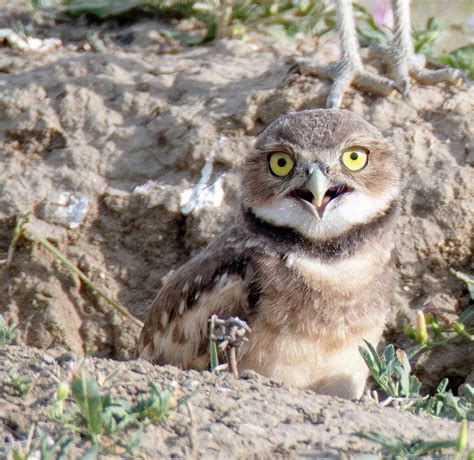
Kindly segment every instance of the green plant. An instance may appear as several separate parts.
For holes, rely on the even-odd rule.
[[[474,300],[474,277],[462,272],[458,271],[455,270],[451,268],[450,270],[451,274],[452,274],[465,283],[468,289],[470,296],[471,300]],[[470,314],[474,316],[474,311]]]
[[[91,444],[87,454],[94,459],[100,452],[108,452],[118,454],[126,453],[130,455],[140,445],[144,431],[149,424],[160,423],[174,410],[187,402],[191,395],[176,399],[174,391],[168,389],[164,390],[152,382],[149,383],[150,395],[144,398],[140,398],[134,405],[121,400],[115,400],[109,393],[102,391],[96,379],[81,369],[73,377],[69,388],[64,382],[58,386],[53,404],[50,409],[49,414],[51,419],[60,424],[62,433],[71,435],[78,433],[88,438]],[[70,404],[66,404],[69,394],[71,398]],[[63,438],[64,444],[69,438]]]
[[[24,447],[21,445],[12,449],[12,456],[14,460],[26,460],[30,458],[33,453],[34,449],[33,442],[33,438],[36,427],[34,423],[30,429],[27,436]]]
[[[383,457],[395,460],[410,459],[415,459],[428,454],[446,449],[456,449],[455,459],[460,459],[462,455],[466,450],[467,446],[467,421],[463,419],[457,439],[447,440],[423,441],[419,439],[414,439],[408,442],[405,441],[401,438],[390,438],[382,435],[376,432],[359,432],[353,433],[357,436],[374,442],[384,447],[388,454]],[[449,457],[441,456],[439,458],[447,458]]]
[[[0,313],[0,347],[4,346],[4,345],[12,342],[15,336],[18,325],[14,323],[9,324]]]
[[[219,365],[217,346],[216,341],[212,339],[215,333],[215,320],[216,316],[214,315],[208,320],[209,324],[209,342],[210,364],[210,368],[212,372],[216,371]]]
[[[388,345],[381,357],[370,343],[366,342],[367,348],[359,347],[360,352],[372,376],[383,392],[388,396],[382,404],[396,403],[403,410],[408,410],[414,413],[427,413],[438,416],[442,416],[458,420],[466,419],[474,421],[474,392],[472,386],[466,385],[467,396],[454,396],[451,390],[447,390],[448,384],[448,379],[444,379],[439,385],[434,395],[422,396],[421,391],[421,384],[417,377],[411,374],[411,366],[406,352],[402,350],[395,350],[394,345]]]
[[[31,378],[26,376],[22,376],[17,374],[11,374],[10,376],[11,384],[16,391],[20,397],[24,398],[29,392],[33,386],[33,382]]]
[[[431,349],[445,345],[454,338],[461,337],[470,341],[474,341],[474,332],[468,328],[468,320],[474,316],[474,304],[471,303],[458,317],[456,320],[452,320],[439,310],[433,307],[429,304],[425,306],[424,310],[417,312],[416,321],[416,327],[409,325],[405,325],[405,335],[410,338],[416,341],[418,345],[411,348],[407,351],[410,357],[426,349]],[[474,278],[466,274],[451,269],[451,273],[466,284],[470,294],[471,302],[474,298]]]
[[[250,30],[282,37],[292,37],[299,33],[308,33],[319,37],[335,27],[335,12],[332,3],[328,0],[321,0],[314,2],[307,0],[284,0],[277,2],[270,0],[207,0],[202,1],[190,0],[99,0],[95,1],[81,0],[64,0],[59,11],[74,17],[83,14],[89,14],[102,19],[124,16],[134,10],[154,14],[167,18],[195,18],[200,24],[193,33],[175,33],[168,31],[163,31],[164,35],[179,38],[185,45],[194,45],[211,41],[217,38],[233,36],[239,38],[245,38]]]
[[[38,436],[38,448],[40,455],[41,460],[45,460],[50,459],[60,460],[66,458],[68,448],[73,444],[73,438],[70,434],[66,433],[62,433],[59,437],[55,439],[46,433],[41,430],[42,429],[37,428],[36,433],[37,438]]]
[[[474,341],[474,336],[468,328],[467,323],[470,318],[474,316],[474,305],[470,304],[456,320],[450,320],[441,312],[431,306],[427,306],[424,312],[418,311],[416,315],[416,326],[406,325],[405,334],[417,343],[405,351],[400,349],[396,350],[393,345],[388,345],[381,357],[370,343],[366,342],[367,348],[359,347],[360,352],[372,376],[387,398],[382,404],[396,403],[402,409],[417,413],[427,413],[438,416],[442,416],[458,420],[474,420],[474,387],[465,384],[465,396],[456,396],[448,389],[449,381],[445,378],[439,384],[434,394],[423,396],[421,392],[421,384],[417,377],[411,374],[410,360],[418,353],[440,346],[445,346],[451,339],[460,338]],[[471,299],[474,297],[474,278],[466,274],[451,269],[451,273],[466,283]]]
[[[73,442],[73,438],[68,434],[62,434],[56,439],[53,438],[48,434],[44,432],[34,424],[30,428],[25,444],[12,448],[12,456],[14,460],[26,460],[34,458],[38,458],[38,452],[40,460],[48,460],[52,459],[59,460],[66,458],[67,451]]]
[[[451,390],[448,390],[449,379],[445,378],[438,384],[437,389],[433,395],[418,402],[413,405],[413,412],[417,413],[426,412],[436,416],[442,416],[453,419],[460,420],[465,419],[474,420],[474,387],[468,384],[465,385],[464,391],[466,395],[464,397],[454,396]]]
[[[465,72],[470,79],[474,81],[474,44],[470,44],[463,47],[458,48],[447,53],[443,53],[435,58],[435,62],[441,65],[445,65]]]
[[[414,396],[418,397],[421,385],[416,376],[410,375],[411,371],[411,366],[406,353],[402,350],[396,350],[392,344],[388,345],[380,357],[373,345],[366,341],[367,349],[359,346],[359,350],[372,376],[384,393],[391,398],[409,398]]]

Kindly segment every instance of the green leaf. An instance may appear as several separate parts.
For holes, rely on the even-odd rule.
[[[422,455],[426,454],[443,449],[452,448],[457,446],[457,440],[434,440],[436,441],[419,442],[412,448],[411,453],[414,455]]]
[[[474,387],[469,384],[465,384],[464,389],[464,390],[466,393],[468,398],[473,399],[474,399]]]
[[[416,376],[410,376],[409,394],[412,395],[419,395],[420,393],[422,383],[421,385],[421,383]]]
[[[473,304],[469,306],[460,314],[458,321],[464,324],[465,324],[469,318],[473,317],[474,315],[474,304]]]
[[[384,392],[391,395],[391,390],[387,384],[385,379],[383,379],[378,368],[374,364],[373,358],[369,351],[361,346],[359,346],[359,351],[363,358],[372,376],[377,383]],[[378,354],[377,357],[378,359]]]
[[[65,3],[64,12],[72,16],[78,16],[84,14],[90,14],[102,19],[110,17],[122,15],[139,6],[144,3],[143,0],[99,0],[91,2],[92,1],[76,0],[70,0]]]
[[[6,344],[11,342],[14,338],[18,326],[17,324],[13,323],[9,325],[3,316],[3,315],[0,314],[0,347],[5,345]]]
[[[426,344],[421,345],[419,344],[418,344],[406,350],[406,352],[409,360],[410,359],[411,359],[420,352],[426,349],[427,348]]]
[[[439,24],[436,18],[434,17],[429,17],[427,21],[426,26],[427,31],[435,31],[439,28]]]
[[[384,436],[379,433],[375,432],[355,432],[354,435],[377,443],[389,449],[392,453],[396,453],[401,454],[408,453],[404,447],[402,441],[399,439],[395,439]]]
[[[369,349],[373,358],[375,364],[376,364],[379,371],[380,372],[382,372],[383,368],[383,365],[377,352],[375,348],[372,344],[365,340],[364,341]]]
[[[449,383],[449,379],[447,378],[445,378],[441,380],[437,387],[436,392],[439,393],[443,393],[445,392],[447,388]]]
[[[395,361],[395,349],[393,345],[391,344],[389,344],[384,351],[382,357],[383,355],[383,360],[387,363],[385,364],[389,364]]]
[[[99,445],[94,445],[86,451],[79,459],[80,460],[97,460],[98,456],[102,449]]]
[[[97,441],[97,436],[101,434],[102,430],[102,400],[98,384],[95,379],[82,370],[74,376],[71,387],[72,394],[80,409],[80,413],[86,424],[91,439],[95,444]]]
[[[462,281],[466,283],[471,299],[474,299],[474,277],[465,273],[451,269],[450,268],[450,272],[455,276]],[[470,50],[471,56],[471,61],[470,65],[474,68],[474,44],[454,51],[453,53],[458,52],[462,50]]]

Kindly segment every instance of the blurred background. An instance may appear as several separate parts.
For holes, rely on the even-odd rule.
[[[19,0],[15,2],[0,0],[0,28],[8,28],[18,35],[17,40],[37,34],[44,39],[48,33],[70,45],[74,29],[87,29],[93,22],[94,30],[89,33],[90,48],[97,51],[105,50],[110,42],[110,32],[142,20],[149,21],[149,26],[164,38],[184,46],[193,46],[208,43],[221,38],[233,38],[256,43],[262,42],[273,43],[279,40],[296,40],[308,50],[317,48],[319,39],[335,29],[335,0],[87,0]],[[412,0],[411,5],[415,52],[425,54],[432,65],[447,65],[462,70],[474,80],[474,0]],[[393,17],[390,0],[362,0],[354,3],[354,7],[360,43],[365,46],[370,42],[386,45],[388,41],[388,31],[393,25]],[[4,32],[11,46],[16,39]],[[336,35],[330,35],[330,40],[337,40]],[[119,46],[128,45],[120,42]]]
[[[412,21],[415,28],[424,26],[430,17],[435,17],[439,24],[440,30],[444,32],[443,36],[435,46],[436,51],[440,52],[445,49],[449,51],[455,48],[466,45],[474,42],[474,0],[412,0],[411,5]],[[359,2],[369,9],[379,21],[390,21],[393,19],[389,0],[363,0]]]

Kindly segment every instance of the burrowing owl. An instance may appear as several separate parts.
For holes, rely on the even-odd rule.
[[[351,112],[336,109],[299,111],[277,119],[260,135],[252,152],[246,157],[241,173],[241,213],[235,225],[220,235],[204,250],[175,272],[162,287],[151,306],[139,340],[139,356],[157,364],[170,364],[183,368],[207,369],[209,365],[208,340],[208,318],[214,314],[224,318],[237,315],[251,326],[249,341],[243,347],[239,369],[250,369],[276,380],[295,386],[313,389],[318,392],[350,398],[361,397],[368,372],[357,350],[365,339],[376,345],[381,336],[395,280],[394,259],[394,226],[397,220],[399,195],[399,175],[397,159],[386,140],[373,126]]]

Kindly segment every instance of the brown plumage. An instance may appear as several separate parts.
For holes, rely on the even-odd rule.
[[[246,321],[252,330],[243,349],[239,369],[252,369],[275,380],[325,393],[351,398],[361,397],[368,372],[357,350],[365,338],[375,345],[380,340],[395,280],[394,263],[394,226],[398,216],[399,178],[397,159],[387,142],[375,128],[351,112],[331,109],[296,112],[280,118],[271,124],[258,138],[254,150],[247,156],[242,172],[242,210],[235,225],[212,241],[208,247],[174,273],[161,289],[151,306],[139,340],[139,356],[157,364],[170,364],[184,368],[207,369],[209,365],[207,320],[213,313],[223,318],[237,316]]]

